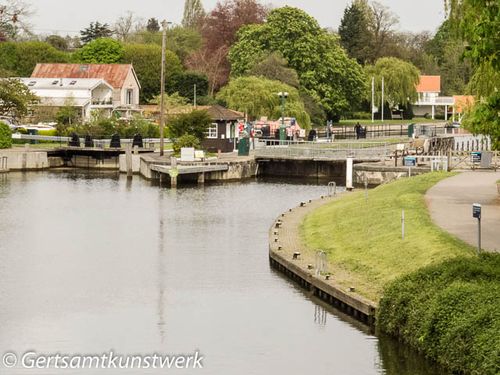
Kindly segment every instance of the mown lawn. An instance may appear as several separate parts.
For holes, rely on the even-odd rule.
[[[306,217],[301,228],[302,240],[311,251],[322,250],[326,251],[334,279],[336,270],[344,276],[341,283],[356,287],[358,293],[377,302],[382,295],[384,286],[399,277],[408,274],[428,265],[438,263],[457,256],[471,256],[475,253],[472,247],[442,230],[432,223],[426,207],[424,196],[427,190],[442,179],[452,176],[452,174],[439,172],[401,180],[381,186],[369,191],[367,201],[364,190],[345,194],[342,198],[324,206]],[[401,218],[403,208],[405,212],[405,240],[402,239]]]

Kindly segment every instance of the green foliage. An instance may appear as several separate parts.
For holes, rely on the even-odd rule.
[[[208,78],[204,74],[193,72],[187,71],[189,72],[183,72],[179,74],[173,75],[167,83],[166,91],[170,93],[177,93],[181,96],[188,99],[191,104],[194,100],[194,85],[196,84],[197,97],[202,97],[208,95]]]
[[[492,146],[493,150],[500,150],[500,92],[496,92],[485,101],[477,104],[472,108],[471,112],[467,113],[462,122],[463,126],[475,134],[482,134],[491,136]]]
[[[173,143],[173,150],[175,154],[179,154],[182,148],[188,147],[192,147],[196,149],[200,148],[200,140],[196,137],[192,135],[186,134],[185,134],[177,138]]]
[[[37,63],[46,63],[50,62],[57,63],[61,63],[68,62],[69,58],[67,54],[56,49],[48,43],[35,41],[31,41],[27,42],[6,42],[0,43],[0,68],[10,71],[14,75],[20,77],[30,77]]]
[[[159,138],[159,127],[154,123],[139,116],[132,117],[132,120],[124,121],[114,118],[103,118],[96,116],[91,122],[80,124],[57,124],[57,134],[63,136],[69,136],[74,132],[82,136],[89,135],[94,138],[108,138],[117,133],[123,138],[131,138],[136,134],[141,134],[145,138]]]
[[[359,104],[364,96],[366,80],[361,66],[354,60],[349,58],[339,44],[337,37],[322,29],[315,19],[298,9],[290,7],[285,7],[270,11],[266,24],[243,27],[238,34],[238,42],[232,46],[229,56],[232,68],[232,75],[238,76],[246,73],[252,68],[259,57],[275,51],[280,52],[287,60],[290,67],[296,70],[299,76],[300,82],[310,95],[317,100],[330,117],[340,114]]]
[[[274,81],[259,77],[248,76],[233,79],[217,94],[217,99],[223,100],[229,108],[247,113],[252,118],[258,118],[264,116],[272,118],[281,118],[281,106],[280,99],[278,95],[279,92],[288,92],[289,95],[286,101],[285,112],[285,117],[295,117],[301,126],[306,128],[310,128],[310,118],[305,109],[298,90],[279,81]]]
[[[29,105],[37,101],[37,97],[31,93],[29,89],[17,79],[2,79],[0,82],[0,115],[12,115],[16,117],[19,117],[27,113]]]
[[[146,30],[151,33],[156,33],[160,31],[160,25],[157,19],[155,18],[151,18],[147,20]]]
[[[98,38],[86,44],[75,54],[74,59],[81,63],[98,64],[113,64],[121,62],[124,56],[124,47],[119,41],[108,38]]]
[[[10,129],[8,125],[2,122],[0,122],[0,149],[10,148],[12,145],[12,134]]]
[[[63,51],[67,51],[69,47],[69,44],[67,39],[62,37],[58,35],[49,35],[49,36],[45,38],[45,42],[49,44],[58,50]]]
[[[209,125],[212,123],[212,119],[206,111],[195,110],[190,113],[182,114],[175,117],[169,121],[167,129],[168,138],[177,139],[184,135],[189,135],[193,136],[200,141],[204,138]]]
[[[71,104],[71,98],[64,106],[60,107],[57,111],[55,115],[56,120],[58,124],[66,125],[70,125],[74,123],[80,119],[80,112],[78,108]]]
[[[386,57],[376,61],[375,65],[371,66],[366,66],[366,74],[368,78],[375,77],[376,87],[375,91],[377,94],[376,102],[380,102],[381,84],[382,77],[384,77],[384,97],[391,107],[398,105],[405,105],[409,102],[414,102],[417,98],[416,86],[420,78],[420,74],[417,68],[412,64],[393,57]],[[367,91],[367,98],[371,98],[371,85]]]
[[[305,218],[301,229],[304,242],[313,254],[319,249],[323,249],[327,254],[331,267],[336,267],[341,270],[336,280],[346,286],[355,285],[359,293],[375,301],[379,299],[386,284],[401,276],[408,274],[428,265],[459,256],[473,255],[473,248],[435,226],[430,217],[425,203],[424,196],[427,190],[443,179],[452,175],[447,173],[430,173],[406,179],[402,179],[381,186],[369,191],[368,202],[363,191],[347,195],[340,200],[336,200],[319,208]],[[403,208],[405,210],[406,230],[405,239],[401,239],[401,224],[399,220]],[[341,277],[345,274],[349,275],[343,281]],[[336,268],[331,268],[334,273]]]
[[[479,374],[483,375],[500,373],[500,309],[500,254],[484,254],[477,258],[458,258],[425,268],[390,283],[386,289],[379,305],[377,320],[380,330],[398,337],[456,373]]]
[[[124,49],[123,62],[133,64],[135,70],[141,85],[141,102],[147,102],[160,93],[161,61],[161,47],[153,44],[125,44]],[[172,79],[172,77],[181,73],[183,69],[182,65],[178,57],[172,51],[166,51],[165,77],[165,81],[168,82]]]
[[[292,87],[298,88],[300,84],[297,72],[293,69],[289,68],[287,60],[279,53],[274,52],[255,64],[249,71],[249,75],[254,76],[263,77],[271,80],[280,81]]]
[[[360,3],[359,1],[352,3],[345,8],[343,17],[338,31],[340,38],[340,43],[346,50],[351,57],[356,59],[361,64],[365,63],[370,58],[370,48],[371,36],[369,28],[369,19],[366,11]]]
[[[107,24],[102,24],[97,21],[94,23],[90,23],[89,27],[84,29],[85,30],[80,31],[81,37],[81,41],[85,44],[97,39],[104,38],[110,38],[113,33]]]

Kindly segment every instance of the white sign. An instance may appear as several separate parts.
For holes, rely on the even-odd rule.
[[[181,162],[194,162],[195,160],[195,149],[193,148],[181,148]]]

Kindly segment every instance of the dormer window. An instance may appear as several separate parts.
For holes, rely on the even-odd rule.
[[[37,81],[30,81],[28,84],[29,87],[31,87],[35,86],[36,82]]]
[[[70,86],[71,84],[72,86],[76,84],[76,82],[78,81],[74,80],[70,82]]]
[[[52,83],[52,85],[57,85],[59,82],[59,80],[54,80]]]

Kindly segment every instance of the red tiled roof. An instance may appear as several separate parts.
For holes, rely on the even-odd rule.
[[[434,92],[439,93],[440,91],[440,76],[432,76],[422,75],[424,76],[420,76],[420,81],[416,89],[418,93],[430,92]]]
[[[46,63],[37,64],[31,76],[34,78],[96,78],[103,79],[109,83],[114,88],[122,88],[129,72],[133,68],[131,64],[68,64]]]

